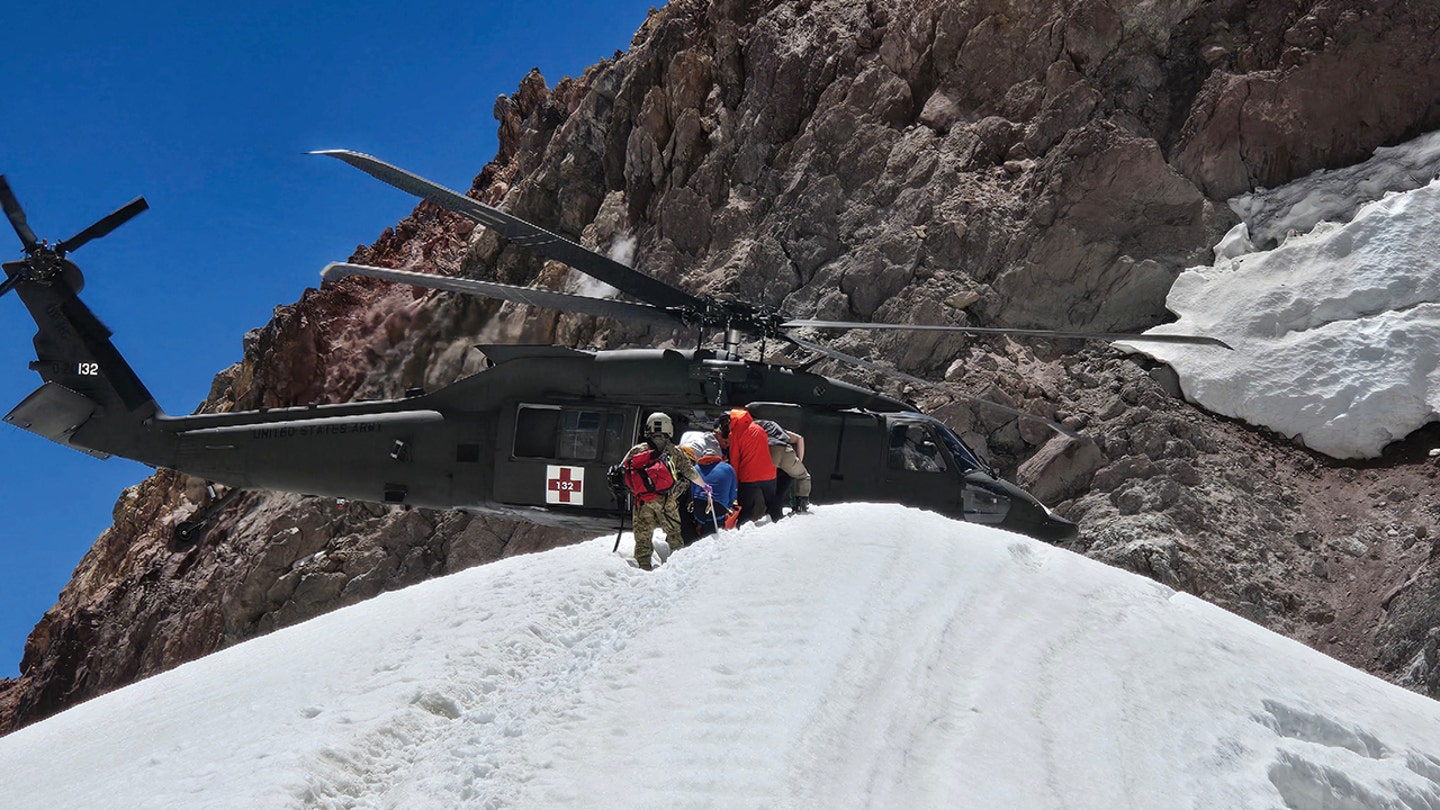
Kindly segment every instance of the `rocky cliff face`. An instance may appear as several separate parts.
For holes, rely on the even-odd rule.
[[[1423,0],[1025,0],[770,0],[673,0],[638,31],[632,49],[552,88],[535,72],[495,105],[501,149],[475,180],[473,194],[604,251],[633,241],[638,267],[689,290],[766,301],[799,316],[1128,330],[1164,321],[1164,295],[1178,271],[1201,260],[1232,221],[1225,197],[1363,159],[1373,149],[1440,126],[1440,62],[1432,48],[1440,10]],[[1424,430],[1373,464],[1337,464],[1195,409],[1176,398],[1164,372],[1094,347],[928,337],[841,338],[840,349],[894,360],[901,370],[951,382],[957,396],[907,393],[988,448],[1003,468],[1084,526],[1075,549],[1192,592],[1380,675],[1440,697],[1440,566],[1430,560],[1440,512],[1432,497],[1437,469],[1423,451],[1440,437]],[[28,642],[20,678],[0,684],[0,729],[8,729],[229,644],[434,575],[579,538],[554,530],[462,516],[253,492],[229,507],[196,547],[171,546],[169,529],[206,499],[201,483],[164,471],[120,496],[113,527],[101,536]],[[307,293],[246,338],[245,361],[217,376],[207,410],[329,402],[441,385],[476,369],[473,343],[501,339],[608,347],[686,341],[682,336],[351,280]],[[370,263],[467,273],[514,284],[575,285],[568,272],[424,204],[354,258]],[[1089,438],[1068,442],[965,398],[976,395],[1067,422]],[[859,379],[899,394],[885,379]]]

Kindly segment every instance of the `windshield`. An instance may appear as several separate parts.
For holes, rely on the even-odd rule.
[[[953,432],[944,424],[930,417],[925,417],[931,428],[943,441],[960,467],[960,472],[964,474],[973,470],[988,471],[987,467],[969,447]]]

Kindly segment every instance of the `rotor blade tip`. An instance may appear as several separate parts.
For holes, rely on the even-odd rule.
[[[351,275],[346,264],[338,262],[333,262],[328,264],[322,269],[320,274],[323,280],[330,281],[334,281]]]

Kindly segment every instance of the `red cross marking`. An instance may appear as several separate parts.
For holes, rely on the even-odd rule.
[[[583,502],[583,479],[571,479],[572,468],[566,467],[560,467],[558,477],[547,479],[547,490],[557,493],[556,500],[561,503],[572,504],[572,496],[579,502]]]

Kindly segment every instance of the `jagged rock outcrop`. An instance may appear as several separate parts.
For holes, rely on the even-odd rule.
[[[633,242],[639,267],[688,289],[780,304],[797,316],[1130,330],[1165,320],[1164,295],[1178,271],[1203,259],[1233,220],[1225,196],[1362,159],[1371,149],[1440,125],[1440,61],[1432,47],[1439,11],[1421,0],[952,1],[910,0],[674,0],[648,18],[630,50],[552,88],[535,72],[495,105],[501,149],[475,180],[473,194],[605,251]],[[950,381],[958,390],[1080,427],[1089,438],[1074,444],[967,399],[926,393],[919,401],[988,448],[1003,469],[1050,498],[1085,527],[1074,548],[1196,594],[1431,695],[1440,694],[1440,568],[1429,560],[1438,520],[1424,432],[1375,465],[1335,465],[1265,434],[1199,412],[1169,393],[1164,372],[1097,348],[902,336],[839,338],[840,349],[890,359],[904,371]],[[252,493],[227,510],[197,547],[170,548],[167,529],[204,499],[198,483],[163,472],[121,496],[115,518],[28,642],[21,678],[0,685],[0,729],[10,728],[201,654],[385,590],[502,556],[576,539],[559,532],[470,517]],[[245,361],[219,375],[206,408],[218,410],[335,401],[445,383],[476,368],[472,344],[492,339],[612,346],[689,340],[649,329],[427,294],[351,279],[305,295],[247,338]],[[457,217],[425,205],[356,255],[359,261],[566,288],[576,279]]]

